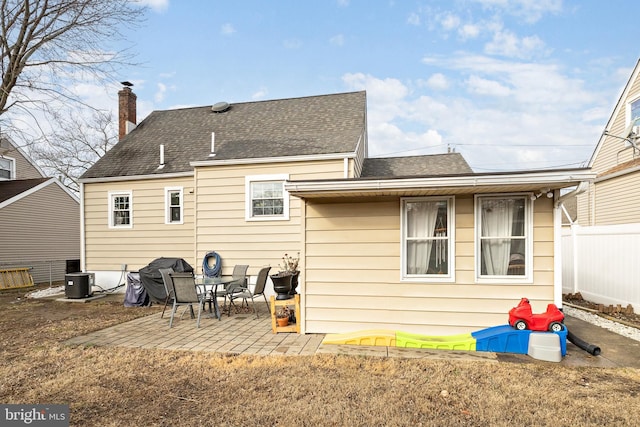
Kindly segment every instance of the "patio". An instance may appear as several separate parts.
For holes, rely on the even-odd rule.
[[[429,350],[376,346],[334,345],[321,344],[325,334],[272,333],[270,314],[264,302],[256,303],[260,317],[258,320],[252,312],[232,313],[230,317],[223,313],[221,321],[212,317],[208,311],[202,314],[200,328],[196,328],[196,321],[186,313],[180,318],[183,308],[179,308],[174,321],[173,328],[169,329],[170,307],[162,319],[159,312],[127,322],[66,340],[66,345],[81,346],[119,347],[195,351],[229,354],[305,356],[323,353],[409,358],[452,359],[481,360],[492,362],[498,361],[495,353]]]

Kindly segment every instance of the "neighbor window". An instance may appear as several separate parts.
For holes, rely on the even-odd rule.
[[[477,196],[477,233],[478,237],[477,246],[478,274],[480,279],[501,277],[512,280],[517,276],[522,279],[528,278],[531,267],[532,257],[531,250],[532,244],[531,240],[533,230],[530,198],[525,195],[517,195],[513,196]]]
[[[453,222],[453,198],[443,198],[410,198],[402,200],[403,260],[403,279],[416,279],[429,278],[429,280],[439,279],[450,281],[453,276]]]
[[[112,228],[132,228],[132,193],[130,192],[117,192],[109,193],[109,226]]]
[[[289,219],[289,198],[288,194],[284,189],[284,182],[288,179],[288,175],[263,175],[259,176],[250,176],[246,177],[246,220],[278,220]]]
[[[182,187],[173,187],[171,188],[165,188],[165,207],[166,212],[165,221],[166,224],[183,224],[183,191]]]
[[[627,104],[627,113],[626,117],[627,125],[629,125],[630,124],[632,120],[640,118],[640,98],[639,98],[632,101]],[[640,119],[635,125],[635,126],[639,126],[640,124]]]
[[[4,157],[0,157],[0,180],[8,180],[14,178],[14,167],[15,161],[12,159]]]

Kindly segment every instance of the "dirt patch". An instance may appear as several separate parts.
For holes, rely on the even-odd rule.
[[[640,314],[636,312],[634,307],[605,306],[584,299],[580,293],[574,294],[563,294],[563,301],[568,303],[588,310],[594,314],[616,321],[640,329]]]
[[[86,304],[24,299],[24,292],[0,292],[0,403],[62,403],[70,405],[72,426],[281,425],[310,426],[317,425],[392,426],[473,425],[636,425],[640,415],[637,386],[640,382],[640,369],[570,368],[551,363],[498,363],[321,355],[306,357],[265,356],[236,356],[184,351],[66,346],[62,343],[69,338],[135,318],[159,312],[162,307],[124,308],[122,295],[109,297]]]

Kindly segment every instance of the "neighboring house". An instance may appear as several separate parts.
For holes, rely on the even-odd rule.
[[[367,149],[366,93],[355,92],[293,99],[227,104],[154,112],[129,133],[82,177],[83,263],[86,270],[96,272],[96,281],[117,281],[123,267],[139,269],[158,257],[183,257],[199,271],[206,251],[216,250],[222,258],[224,275],[230,274],[234,264],[249,264],[251,275],[267,264],[276,271],[283,255],[300,253],[301,330],[308,333],[329,333],[382,328],[434,334],[458,333],[506,323],[508,310],[526,295],[541,312],[549,302],[561,303],[559,240],[561,217],[558,201],[560,190],[594,178],[587,169],[474,174],[460,154],[369,159]],[[119,92],[121,129],[131,128],[131,95],[130,87]]]
[[[80,220],[79,199],[61,184],[57,178],[47,178],[37,165],[16,145],[8,139],[0,138],[0,236],[2,243],[0,247],[0,270],[12,268],[29,267],[35,283],[63,280],[67,269],[67,261],[75,261],[76,266],[80,257]]]
[[[564,292],[580,292],[586,299],[603,304],[633,305],[636,310],[640,309],[640,287],[637,280],[640,275],[640,265],[637,261],[637,255],[640,249],[640,62],[638,60],[616,104],[592,155],[588,167],[597,175],[593,181],[580,187],[577,197],[577,218],[570,234],[563,237],[563,251],[567,262],[563,268]]]
[[[631,138],[627,139],[632,131],[636,138],[640,135],[640,61],[638,61],[608,121],[588,165],[598,176],[578,197],[578,206],[577,223],[582,226],[606,225],[640,223],[640,156],[639,139]]]

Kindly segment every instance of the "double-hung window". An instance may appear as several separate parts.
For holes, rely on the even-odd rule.
[[[288,179],[288,175],[260,175],[258,176],[247,176],[245,180],[245,192],[246,196],[245,205],[245,216],[247,221],[274,220],[289,220],[289,195],[284,189],[284,183]]]
[[[452,281],[454,269],[454,250],[453,197],[430,197],[428,198],[410,198],[402,199],[402,278],[406,280]]]
[[[533,224],[532,217],[532,205],[530,199],[527,195],[516,195],[502,196],[476,196],[477,239],[476,244],[477,274],[479,280],[486,279],[493,280],[503,278],[510,281],[517,279],[525,280],[531,277]]]
[[[165,224],[183,224],[183,187],[167,187],[165,190]]]
[[[109,192],[109,228],[132,228],[133,223],[132,196],[132,191],[125,191],[121,192]]]
[[[634,124],[634,129],[633,127],[634,132],[639,133],[640,127],[639,129],[640,123],[640,98],[636,98],[638,99],[633,100],[627,104],[626,113],[626,121],[627,127],[632,121],[637,120]],[[624,135],[625,137],[628,135]]]
[[[14,159],[4,157],[0,157],[0,180],[9,180],[14,178],[15,173],[14,169],[15,163]]]

